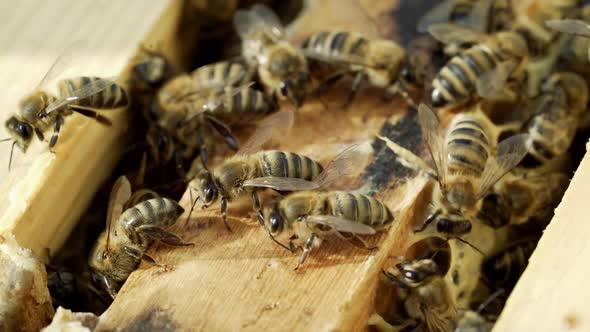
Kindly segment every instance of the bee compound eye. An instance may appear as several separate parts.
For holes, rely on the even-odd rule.
[[[281,95],[285,97],[288,95],[289,86],[289,82],[287,81],[282,81],[279,86]]]
[[[419,278],[419,276],[416,272],[412,271],[405,271],[404,274],[404,276],[408,279],[413,281],[417,281]]]
[[[99,256],[99,259],[102,260],[106,260],[106,259],[108,256],[107,252],[105,251],[107,250],[103,251],[102,252]]]

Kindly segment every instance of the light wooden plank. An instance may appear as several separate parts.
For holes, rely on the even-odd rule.
[[[161,0],[98,1],[94,0],[62,0],[54,1],[32,0],[9,0],[0,2],[0,9],[3,19],[3,28],[0,32],[0,83],[4,88],[0,91],[0,113],[4,120],[17,110],[19,99],[34,88],[59,54],[74,41],[81,40],[85,45],[81,52],[81,58],[76,59],[80,66],[74,66],[59,78],[63,78],[81,75],[112,76],[120,75],[139,44],[158,20],[170,2]],[[13,232],[20,244],[42,254],[47,247],[54,253],[65,239],[101,183],[111,172],[123,147],[127,118],[125,110],[110,111],[114,125],[108,129],[78,115],[68,116],[57,146],[57,154],[48,153],[47,143],[34,142],[25,156],[16,150],[12,170],[8,173],[7,168],[10,144],[4,142],[0,146],[0,214],[0,233]]]
[[[494,331],[590,331],[590,307],[587,302],[590,297],[590,289],[587,285],[587,263],[590,259],[590,226],[588,219],[590,208],[588,201],[588,183],[590,183],[590,155],[586,153],[550,224],[546,229],[535,251],[529,261],[529,265],[513,291],[497,324]]]

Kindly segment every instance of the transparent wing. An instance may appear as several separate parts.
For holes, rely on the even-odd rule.
[[[84,85],[77,90],[74,91],[70,96],[66,96],[58,99],[51,103],[44,111],[44,116],[54,111],[74,102],[88,97],[98,93],[108,88],[112,85],[117,83],[115,78],[109,78],[107,79],[102,79],[96,80]]]
[[[358,176],[366,166],[368,158],[372,150],[371,146],[368,144],[355,144],[346,148],[341,152],[331,161],[327,165],[314,181],[321,187],[326,187],[337,180]]]
[[[479,77],[476,83],[476,88],[478,93],[482,98],[490,100],[510,100],[511,96],[506,89],[505,86],[513,71],[516,67],[518,63],[515,61],[506,61],[499,64],[492,70]]]
[[[431,25],[441,23],[448,22],[450,18],[452,11],[455,6],[455,0],[444,0],[428,11],[425,15],[421,17],[418,23],[417,28],[418,32],[426,33]]]
[[[237,10],[234,16],[233,23],[235,28],[240,37],[244,40],[253,39],[257,39],[260,34],[263,34],[275,42],[280,40],[284,35],[284,29],[280,20],[272,10],[266,6],[261,4],[256,4],[249,10]]]
[[[527,152],[526,145],[526,141],[530,136],[527,134],[520,134],[509,137],[498,144],[497,153],[497,158],[488,158],[488,162],[480,180],[479,197],[483,197],[500,178],[515,167],[516,167],[525,156]]]
[[[429,26],[428,30],[433,37],[439,41],[444,44],[454,44],[477,43],[483,41],[487,36],[480,32],[469,28],[458,26],[460,25],[449,23],[440,23]]]
[[[565,19],[561,20],[549,20],[545,22],[546,26],[557,31],[564,33],[582,36],[590,37],[590,24],[587,23],[581,20],[571,19]]]
[[[75,59],[81,57],[80,51],[85,47],[86,43],[82,41],[74,41],[74,42],[62,50],[60,54],[53,63],[48,70],[35,89],[38,89],[44,86],[66,70],[67,68],[71,66]]]
[[[479,0],[475,2],[473,9],[461,23],[466,26],[478,31],[479,32],[485,33],[487,29],[489,18],[494,0]]]
[[[325,225],[331,227],[337,231],[342,232],[365,235],[371,235],[376,233],[375,229],[367,225],[361,223],[348,220],[341,217],[329,215],[319,215],[315,216],[308,216],[305,218],[305,222],[318,224]]]
[[[369,67],[370,65],[366,59],[362,57],[356,55],[350,54],[329,54],[329,55],[319,52],[314,49],[310,47],[303,50],[304,55],[309,59],[330,63],[334,63],[335,62],[343,64],[350,64],[362,66]]]
[[[421,158],[398,144],[394,142],[387,137],[382,136],[378,135],[378,139],[384,141],[387,147],[395,153],[400,159],[406,167],[428,173],[432,175],[436,175],[436,171]]]
[[[269,116],[258,125],[255,131],[237,153],[241,155],[245,155],[250,154],[260,149],[260,147],[274,137],[283,136],[281,137],[286,137],[293,125],[293,118],[294,120],[293,112],[278,112]]]
[[[269,188],[280,191],[290,191],[313,190],[318,189],[320,186],[315,182],[305,180],[297,178],[292,178],[274,177],[270,176],[268,177],[263,177],[251,179],[244,181],[243,187],[260,187]]]
[[[122,213],[125,204],[131,196],[131,185],[129,181],[126,176],[120,176],[114,184],[110,194],[108,206],[107,211],[107,224],[106,229],[107,235],[106,246],[107,250],[109,249],[110,235],[117,220]]]
[[[418,118],[421,129],[424,142],[433,162],[437,177],[441,183],[445,183],[445,175],[444,168],[446,164],[446,157],[444,151],[444,138],[438,117],[431,108],[424,104],[420,104],[418,108]]]

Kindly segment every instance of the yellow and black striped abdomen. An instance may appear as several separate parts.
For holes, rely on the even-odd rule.
[[[212,114],[219,120],[229,125],[240,123],[248,123],[262,118],[275,109],[271,105],[266,99],[263,93],[257,90],[249,88],[243,88],[239,89],[224,89],[220,97],[211,94],[211,98],[222,98],[222,105],[212,111]]]
[[[323,169],[321,164],[305,156],[295,153],[272,150],[273,151],[262,151],[257,154],[259,174],[263,176],[283,177],[304,179],[310,181],[315,179],[320,174]]]
[[[529,137],[526,142],[527,152],[539,162],[546,162],[566,152],[569,148],[573,140],[577,130],[577,125],[576,117],[565,109],[565,105],[562,105],[556,102],[552,102],[553,96],[548,96],[544,102],[537,115],[533,117],[528,128]]]
[[[390,210],[380,201],[367,195],[345,192],[332,192],[327,194],[327,199],[328,213],[332,215],[339,216],[349,220],[372,226],[382,226],[392,222],[393,220],[393,216]]]
[[[303,44],[303,48],[317,54],[323,58],[328,59],[333,57],[342,59],[346,57],[346,55],[363,56],[365,54],[368,43],[367,39],[360,34],[341,31],[328,32],[324,31],[315,34],[309,37]]]
[[[153,198],[139,203],[123,212],[118,221],[127,232],[127,235],[134,244],[141,246],[147,246],[151,240],[139,232],[135,231],[139,226],[148,225],[165,228],[173,224],[184,211],[184,210],[176,201],[165,198]]]
[[[447,174],[459,173],[462,174],[469,173],[475,175],[480,175],[483,171],[490,153],[490,147],[489,136],[477,119],[466,115],[454,123],[449,129],[446,139],[447,167]]]
[[[96,77],[83,76],[78,78],[68,79],[63,80],[58,83],[61,97],[66,97],[75,96],[76,92],[83,88],[89,87],[91,86],[101,90],[87,97],[74,101],[72,104],[99,109],[112,109],[127,106],[129,103],[129,99],[127,93],[123,87],[116,83]]]
[[[439,71],[433,82],[433,88],[431,98],[433,106],[440,107],[459,104],[469,99],[475,91],[477,79],[497,66],[500,61],[498,54],[494,53],[486,44],[478,44],[455,56]]]
[[[191,75],[194,80],[198,88],[209,88],[231,86],[236,86],[244,84],[251,80],[251,72],[248,68],[245,62],[237,60],[227,60],[203,66],[193,71]]]

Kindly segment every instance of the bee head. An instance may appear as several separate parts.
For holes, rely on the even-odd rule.
[[[19,120],[16,116],[12,116],[6,121],[5,126],[7,130],[11,136],[15,141],[15,143],[23,153],[25,153],[33,137],[34,129],[29,123]]]
[[[448,216],[439,217],[436,223],[437,231],[443,234],[458,233],[462,233],[461,234],[470,232],[471,228],[471,222],[468,220],[458,215],[452,215],[456,217]],[[461,229],[457,229],[458,225],[461,225]]]
[[[97,241],[90,254],[89,260],[89,264],[92,269],[96,272],[100,274],[107,274],[112,269],[111,256],[107,247],[107,233],[105,230],[99,237]]]
[[[395,269],[390,269],[388,273],[390,276],[396,279],[403,285],[412,288],[420,286],[431,279],[429,278],[439,273],[438,265],[431,259],[419,259],[404,262],[396,265]]]
[[[290,77],[280,82],[277,90],[278,98],[282,100],[287,99],[293,102],[297,109],[302,105],[307,94],[310,80],[310,76],[308,72],[302,72]]]
[[[166,78],[167,74],[169,70],[169,65],[166,59],[162,55],[156,54],[151,54],[146,60],[138,63],[133,66],[133,72],[142,82],[146,83],[150,87],[154,88],[160,85]]]
[[[279,204],[278,202],[273,202],[269,207],[265,209],[264,218],[264,225],[271,235],[275,236],[282,232],[284,228],[284,219],[280,211]]]
[[[195,190],[197,191],[198,197],[202,202],[204,206],[209,206],[217,200],[219,192],[211,174],[209,171],[205,170],[206,171],[201,172],[197,178],[197,184]]]

